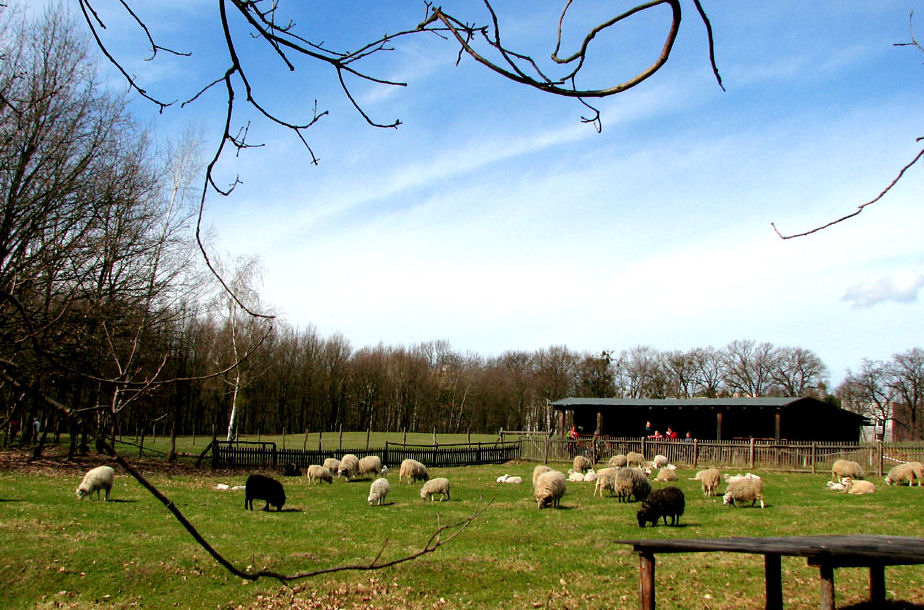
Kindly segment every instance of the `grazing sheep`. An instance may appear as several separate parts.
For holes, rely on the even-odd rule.
[[[611,496],[615,493],[615,487],[617,468],[604,468],[597,471],[597,477],[595,485],[594,495],[595,497],[599,491],[601,497],[603,497],[603,490],[609,490]]]
[[[538,479],[542,474],[546,472],[551,471],[551,468],[545,465],[537,465],[534,469],[532,477],[533,485],[535,489]]]
[[[762,491],[763,485],[762,479],[758,477],[746,477],[741,479],[735,480],[729,483],[726,492],[723,496],[723,505],[734,505],[750,501],[752,507],[758,500],[762,509],[765,505]]]
[[[399,471],[399,484],[405,477],[409,483],[420,480],[421,481],[427,481],[429,477],[426,467],[420,462],[413,459],[409,458],[402,461]]]
[[[618,469],[616,473],[615,492],[620,502],[628,502],[630,497],[634,497],[635,501],[643,501],[647,498],[651,491],[651,486],[643,471],[636,468],[625,467]]]
[[[875,492],[875,486],[872,482],[863,480],[855,480],[849,477],[844,477],[843,482],[844,490],[840,493],[845,493],[855,495],[870,494]]]
[[[562,472],[550,470],[541,474],[536,483],[534,494],[539,509],[551,506],[559,507],[561,497],[565,494],[566,488],[565,478]]]
[[[659,469],[663,468],[667,466],[669,461],[667,457],[659,454],[655,456],[653,460],[653,464],[655,468]]]
[[[911,463],[903,463],[897,465],[890,469],[884,481],[889,485],[903,484],[907,483],[909,486],[913,485],[916,479],[914,468]]]
[[[864,479],[864,471],[861,465],[857,462],[843,459],[838,459],[833,463],[831,472],[832,472],[831,480],[838,483],[842,478],[849,477],[852,479]]]
[[[357,476],[359,472],[359,458],[353,454],[347,454],[342,457],[338,470],[338,477],[345,477],[349,480]]]
[[[627,456],[623,454],[617,454],[610,458],[608,465],[611,467],[625,467],[628,463]]]
[[[918,482],[918,486],[924,485],[924,463],[915,461],[910,461],[912,462],[907,462],[911,467]]]
[[[668,516],[671,520],[670,525],[677,525],[685,507],[685,498],[681,489],[674,486],[669,486],[662,489],[653,490],[637,513],[637,519],[640,527],[645,527],[645,523],[650,523],[653,527],[657,525],[659,516],[667,526]]]
[[[633,466],[631,465],[641,466],[645,459],[643,454],[636,452],[628,452],[626,455],[627,462],[626,466]]]
[[[382,471],[382,464],[380,456],[366,456],[360,459],[358,465],[358,477],[364,477],[367,475],[372,475],[372,478],[378,478]]]
[[[99,499],[101,490],[105,490],[105,501],[109,501],[115,473],[114,469],[109,466],[98,466],[88,471],[75,491],[77,499],[80,499],[95,492],[97,493],[97,499]]]
[[[325,459],[323,463],[323,467],[327,468],[332,475],[339,475],[340,460],[330,457]]]
[[[246,481],[245,488],[245,509],[253,510],[253,499],[264,500],[266,503],[262,510],[269,510],[269,506],[272,505],[276,507],[277,512],[281,510],[286,501],[286,497],[282,484],[274,479],[258,474],[251,474]]]
[[[310,465],[308,468],[307,475],[308,481],[312,484],[317,481],[321,482],[325,481],[331,484],[333,483],[333,476],[328,468],[318,465]]]
[[[425,482],[420,491],[420,497],[433,502],[433,498],[436,494],[440,494],[440,501],[446,500],[450,500],[450,484],[448,479],[443,477],[436,477]]]
[[[573,469],[574,471],[582,474],[586,471],[592,468],[593,465],[590,459],[582,455],[574,456],[573,465]]]
[[[377,478],[372,483],[370,487],[370,492],[368,498],[368,503],[370,506],[375,505],[383,505],[386,498],[390,490],[390,486],[388,480],[384,478]]]
[[[656,480],[661,482],[676,481],[678,478],[675,470],[665,468],[661,470],[660,469],[656,477]]]
[[[595,482],[597,479],[597,474],[595,471],[591,470],[584,474],[584,481],[587,482]]]
[[[697,472],[695,477],[694,477],[689,480],[701,480],[702,490],[705,496],[710,496],[714,495],[718,488],[721,480],[721,472],[715,468],[709,468]]]

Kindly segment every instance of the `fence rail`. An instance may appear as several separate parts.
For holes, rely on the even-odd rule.
[[[405,458],[414,458],[429,467],[451,467],[472,465],[504,463],[521,457],[521,443],[515,442],[480,443],[444,445],[410,445],[387,442],[385,448],[320,450],[278,449],[273,442],[215,441],[212,446],[212,467],[218,469],[281,469],[291,464],[303,469],[312,464],[321,464],[326,458],[333,457],[339,459],[350,452],[358,456],[378,456],[383,464],[398,466]]]
[[[576,455],[584,455],[595,462],[607,462],[613,455],[631,452],[643,453],[649,461],[657,454],[666,456],[670,462],[678,465],[780,470],[808,472],[828,472],[836,459],[848,459],[858,462],[867,470],[881,474],[896,464],[905,461],[924,461],[924,441],[895,443],[873,442],[854,443],[789,441],[778,441],[765,439],[741,439],[725,441],[668,441],[643,438],[609,437],[589,437],[572,440],[555,436],[547,432],[516,432],[502,431],[501,440],[516,439],[521,443],[523,459],[542,462],[569,461]]]

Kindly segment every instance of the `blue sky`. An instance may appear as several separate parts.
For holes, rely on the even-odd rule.
[[[668,65],[638,88],[595,103],[602,113],[602,134],[579,122],[586,110],[573,100],[552,97],[504,80],[464,57],[457,67],[453,43],[430,36],[405,39],[367,65],[377,75],[408,82],[406,89],[355,83],[354,95],[379,122],[403,121],[398,130],[370,128],[346,101],[330,69],[305,64],[291,75],[270,55],[253,56],[247,67],[261,101],[292,121],[309,116],[315,100],[328,114],[307,135],[320,164],[314,167],[297,139],[240,107],[237,124],[251,120],[250,139],[266,145],[223,160],[219,175],[244,180],[230,198],[209,197],[205,220],[221,255],[259,255],[265,270],[263,298],[291,324],[329,334],[340,332],[355,345],[408,345],[444,338],[457,350],[489,355],[561,345],[593,352],[649,345],[662,350],[724,345],[738,338],[813,349],[829,367],[834,385],[864,357],[882,359],[922,344],[920,287],[924,284],[922,168],[916,166],[888,196],[853,220],[807,238],[781,241],[770,228],[797,233],[842,216],[879,193],[921,148],[924,52],[892,44],[907,41],[914,2],[705,2],[715,33],[715,56],[727,91],[719,89],[710,71],[705,32],[692,4],[686,2],[679,36]],[[216,3],[183,1],[138,7],[159,43],[195,54],[189,59],[162,56],[149,63],[131,43],[139,33],[106,8],[111,47],[161,99],[184,99],[219,75],[226,64],[215,28]],[[417,24],[424,15],[423,3],[288,2],[301,35],[339,49]],[[667,12],[662,6],[597,39],[587,66],[585,86],[610,86],[652,62],[664,38]],[[506,44],[522,48],[549,67],[560,5],[506,1],[500,14]],[[160,115],[144,103],[133,104],[139,118],[164,137],[192,125],[203,134],[205,153],[212,153],[223,117],[219,90],[186,109],[170,108]],[[564,46],[571,49],[589,25],[606,17],[601,3],[576,3],[566,23]],[[477,2],[443,2],[445,11],[486,22]],[[105,68],[106,82],[118,83],[118,76]]]

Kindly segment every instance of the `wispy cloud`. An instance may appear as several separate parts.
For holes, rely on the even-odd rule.
[[[855,285],[848,289],[842,300],[851,302],[853,308],[869,308],[882,302],[893,301],[907,303],[916,301],[920,290],[924,285],[924,274],[913,272],[901,272],[890,276],[879,278],[871,282]]]

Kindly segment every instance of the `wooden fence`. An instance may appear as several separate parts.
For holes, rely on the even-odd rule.
[[[274,442],[214,441],[212,445],[212,467],[218,469],[261,469],[265,470],[282,469],[292,463],[302,469],[312,464],[322,464],[325,459],[330,457],[341,459],[345,454],[352,453],[360,457],[374,455],[379,457],[384,464],[396,467],[406,458],[414,458],[429,467],[450,467],[501,463],[520,458],[521,446],[518,442],[477,443],[441,445],[409,445],[387,442],[385,448],[312,450],[292,449],[278,449]]]
[[[692,467],[722,466],[728,468],[777,470],[809,472],[828,472],[836,459],[848,459],[860,463],[867,470],[881,475],[896,464],[905,461],[924,461],[924,442],[885,443],[881,442],[851,443],[834,442],[780,441],[761,439],[744,439],[725,441],[667,441],[642,438],[606,437],[586,437],[573,441],[544,432],[519,432],[501,431],[501,440],[517,439],[521,443],[523,459],[540,462],[571,461],[576,454],[585,455],[596,463],[608,461],[612,456],[632,451],[642,453],[649,461],[657,454],[666,456],[671,463]]]

